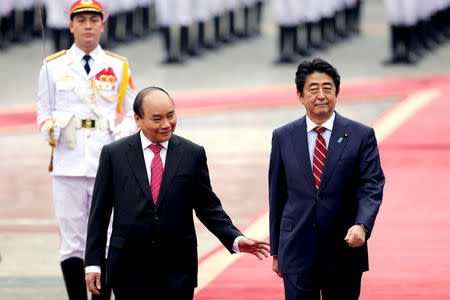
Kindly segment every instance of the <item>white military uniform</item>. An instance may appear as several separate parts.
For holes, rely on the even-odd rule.
[[[159,26],[164,26],[169,27],[173,25],[188,26],[192,24],[194,19],[190,7],[192,1],[182,0],[155,0],[156,19]]]
[[[68,29],[70,22],[70,18],[68,18],[68,12],[70,5],[71,0],[43,0],[46,8],[46,27],[54,29]]]
[[[192,15],[193,15],[194,19],[202,22],[206,22],[210,19],[212,15],[210,7],[211,6],[210,1],[211,0],[194,0],[190,9]]]
[[[11,0],[2,0],[0,6],[0,17],[5,17],[10,15],[13,9],[13,1]]]
[[[91,71],[88,76],[84,68],[85,61],[81,58],[86,54],[74,44],[68,51],[62,51],[46,59],[40,73],[39,84],[37,123],[41,126],[49,119],[53,119],[61,129],[61,134],[54,152],[53,186],[55,211],[60,227],[62,243],[60,252],[62,261],[72,257],[84,258],[86,231],[93,186],[101,150],[103,145],[113,142],[116,137],[113,133],[114,126],[113,122],[116,118],[118,102],[117,96],[121,86],[126,59],[105,51],[99,46],[89,54],[91,58],[89,62]],[[121,108],[125,115],[124,120],[119,126],[128,134],[136,130],[132,108],[133,102],[136,95],[131,79],[126,82],[127,87]],[[89,119],[95,120],[95,128],[88,129],[81,126]]]
[[[297,26],[299,23],[299,16],[300,12],[299,5],[299,0],[273,0],[272,3],[274,9],[275,17],[276,21],[279,26]]]
[[[417,3],[416,1],[408,0],[384,0],[388,20],[391,25],[400,26],[411,26],[415,25],[418,20],[418,12],[416,7]]]
[[[304,12],[303,16],[304,16],[306,22],[310,23],[314,23],[319,22],[321,17],[320,12],[320,8],[321,4],[319,1],[313,0],[305,0],[304,2],[303,0],[304,8],[303,6]]]

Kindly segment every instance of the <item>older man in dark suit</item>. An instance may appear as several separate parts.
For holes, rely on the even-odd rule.
[[[223,244],[231,252],[248,252],[260,258],[268,255],[268,243],[247,238],[233,225],[231,220],[222,207],[220,201],[212,191],[204,148],[184,138],[173,134],[177,120],[173,101],[162,88],[151,87],[143,90],[137,96],[134,104],[135,120],[141,130],[136,134],[103,148],[95,184],[89,221],[86,250],[86,280],[89,290],[96,295],[100,287],[100,268],[105,262],[105,250],[108,225],[112,210],[114,210],[113,227],[106,269],[106,285],[112,287],[117,299],[192,299],[197,280],[197,243],[193,217],[193,210],[203,223]]]
[[[359,297],[362,272],[368,270],[367,240],[371,234],[381,201],[385,179],[381,166],[375,134],[372,128],[346,118],[334,111],[340,84],[340,77],[336,69],[327,62],[318,58],[312,61],[304,61],[299,65],[296,75],[297,94],[299,101],[306,107],[306,115],[274,131],[273,134],[269,173],[270,221],[271,254],[273,258],[273,270],[284,279],[286,300],[303,299],[320,299],[320,292],[323,299],[338,299],[353,300]]]

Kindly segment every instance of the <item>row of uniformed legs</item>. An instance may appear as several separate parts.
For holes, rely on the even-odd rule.
[[[430,17],[418,20],[409,24],[390,24],[390,43],[391,55],[389,59],[383,62],[385,64],[415,64],[428,52],[433,50],[450,39],[450,7],[437,12]]]
[[[154,5],[143,7],[138,7],[134,10],[123,12],[109,16],[106,26],[106,31],[107,33],[104,42],[109,48],[117,43],[125,42],[129,42],[140,38],[147,37],[150,33],[153,26],[152,26],[154,11]]]
[[[36,7],[32,7],[22,10],[13,10],[8,14],[0,16],[0,50],[5,49],[13,42],[15,43],[28,42],[34,37],[40,36],[39,23],[39,12]]]
[[[59,224],[61,239],[60,253],[61,267],[67,292],[70,300],[87,300],[87,291],[85,282],[84,259],[88,219],[93,189],[95,178],[89,177],[53,176],[53,188],[55,213]],[[109,299],[111,292],[106,290],[106,286],[103,281],[104,295],[98,296],[93,295],[91,299]],[[102,274],[106,274],[103,269]]]
[[[298,25],[290,26],[279,25],[279,39],[278,43],[279,55],[277,63],[286,63],[297,62],[299,58],[311,56],[315,50],[324,50],[331,46],[335,43],[360,33],[360,21],[361,1],[358,1],[357,6],[350,8],[346,8],[337,12],[331,17],[324,17],[315,22],[304,22]]]
[[[170,26],[161,26],[160,30],[163,40],[165,55],[164,63],[182,63],[189,57],[195,57],[203,54],[205,50],[216,49],[223,45],[229,44],[237,40],[252,37],[258,35],[261,31],[260,27],[262,17],[263,3],[262,1],[238,11],[229,11],[205,21],[197,21],[190,25]]]

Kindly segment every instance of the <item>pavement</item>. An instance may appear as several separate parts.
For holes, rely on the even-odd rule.
[[[251,92],[255,95],[271,88],[292,88],[292,96],[285,95],[279,105],[244,107],[217,106],[214,110],[202,110],[191,107],[188,113],[181,114],[177,127],[177,133],[205,146],[208,156],[210,172],[213,187],[222,200],[225,209],[238,227],[243,228],[259,213],[267,207],[267,171],[272,129],[295,119],[305,112],[295,100],[294,76],[297,64],[275,66],[277,33],[270,6],[266,7],[262,36],[231,45],[181,66],[166,66],[159,64],[163,56],[160,38],[155,35],[148,39],[118,47],[113,51],[129,58],[136,87],[140,89],[150,85],[162,86],[174,95],[174,99],[203,96],[213,100],[226,94],[229,99],[243,97]],[[0,230],[0,299],[67,299],[59,266],[59,235],[53,209],[51,191],[51,179],[47,172],[49,157],[49,148],[36,128],[27,127],[23,129],[0,131]],[[380,62],[388,56],[388,29],[381,1],[365,0],[364,6],[362,35],[316,55],[332,62],[341,73],[343,86],[374,80],[386,80],[386,84],[394,82],[391,89],[395,91],[395,78],[420,78],[428,76],[431,81],[438,75],[449,75],[450,47],[448,43],[426,57],[416,66],[384,67]],[[24,46],[17,45],[5,52],[0,52],[0,87],[3,93],[0,102],[0,115],[3,119],[11,112],[34,111],[37,95],[37,78],[44,54],[42,41],[36,41]],[[403,98],[400,94],[374,97],[371,93],[362,93],[357,100],[337,102],[339,112],[364,123],[369,124]],[[201,224],[197,224],[199,239],[199,256],[203,257],[218,246],[218,242]]]

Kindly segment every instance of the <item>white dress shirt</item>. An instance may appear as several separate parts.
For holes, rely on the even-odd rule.
[[[333,112],[332,116],[326,121],[323,124],[319,125],[315,124],[306,114],[306,127],[309,153],[311,166],[311,171],[313,168],[313,163],[314,153],[317,135],[317,132],[313,129],[317,126],[320,126],[325,128],[326,129],[322,134],[325,140],[326,145],[325,145],[328,150],[328,147],[335,118],[335,112]]]

